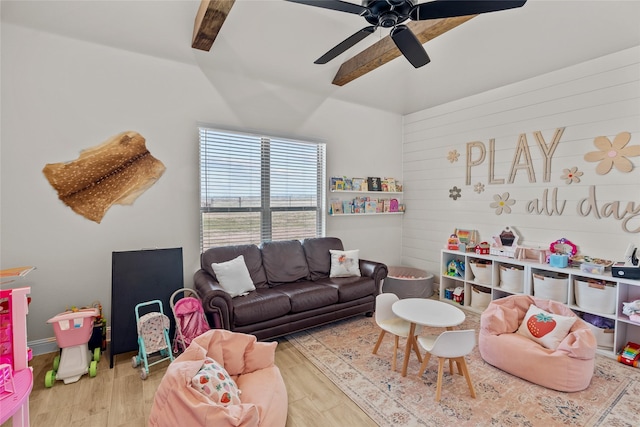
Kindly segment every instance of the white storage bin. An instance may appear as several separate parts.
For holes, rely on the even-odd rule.
[[[470,307],[483,311],[487,308],[491,300],[491,295],[490,291],[488,292],[484,292],[478,289],[474,286],[472,286],[471,291],[471,300]]]
[[[568,299],[568,278],[558,274],[554,274],[551,272],[545,272],[545,275],[537,273],[533,273],[533,280],[534,296],[539,298],[553,300],[566,304]]]
[[[522,267],[501,265],[499,266],[500,274],[500,287],[505,290],[511,292],[515,292],[522,293],[524,288],[524,268]]]
[[[598,348],[612,350],[614,345],[614,329],[603,329],[593,325],[588,322],[585,322],[592,331],[596,339]]]
[[[491,285],[492,277],[492,264],[483,264],[471,261],[469,262],[474,278],[473,280],[477,283]]]
[[[577,306],[586,310],[606,314],[611,314],[615,313],[616,305],[616,288],[615,284],[601,281],[587,281],[575,280],[575,286],[574,293]]]

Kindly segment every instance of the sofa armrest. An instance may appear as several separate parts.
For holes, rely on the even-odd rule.
[[[230,330],[234,320],[233,307],[233,302],[231,297],[211,275],[207,273],[204,269],[200,269],[194,275],[194,287],[198,293],[202,301],[203,308],[208,318],[216,314],[220,316],[221,326],[225,329]]]
[[[374,279],[377,291],[380,289],[382,280],[387,277],[388,272],[388,268],[385,264],[373,261],[368,260],[360,259],[359,264],[360,271],[362,276],[370,277],[370,278]]]

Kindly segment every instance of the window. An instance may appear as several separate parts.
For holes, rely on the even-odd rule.
[[[258,244],[264,241],[294,239],[323,236],[325,228],[324,202],[325,198],[325,144],[311,143],[200,127],[201,250],[214,246],[254,243]]]

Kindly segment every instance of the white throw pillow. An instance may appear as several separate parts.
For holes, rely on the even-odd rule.
[[[362,276],[359,267],[359,250],[339,251],[341,250],[330,250],[331,260],[331,264],[330,277],[343,277]]]
[[[547,312],[532,304],[529,308],[517,332],[522,335],[535,341],[547,348],[554,350],[558,347],[560,343],[568,334],[571,328],[577,319],[577,317],[564,316]]]
[[[221,263],[212,263],[211,266],[216,275],[218,281],[222,287],[232,298],[237,296],[244,295],[251,291],[255,290],[255,287],[245,263],[243,254],[234,259]]]
[[[207,357],[202,367],[199,371],[192,379],[192,386],[206,396],[216,403],[223,406],[234,405],[238,405],[241,403],[240,398],[240,392],[234,380],[229,375],[225,369],[212,358]]]

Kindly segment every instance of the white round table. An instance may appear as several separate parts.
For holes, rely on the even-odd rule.
[[[451,304],[433,299],[411,298],[396,301],[392,306],[392,310],[395,315],[411,323],[406,345],[402,371],[402,376],[406,376],[410,353],[411,348],[417,345],[415,338],[415,329],[417,324],[425,326],[436,327],[440,327],[449,329],[462,323],[465,319],[465,314],[461,309]]]

